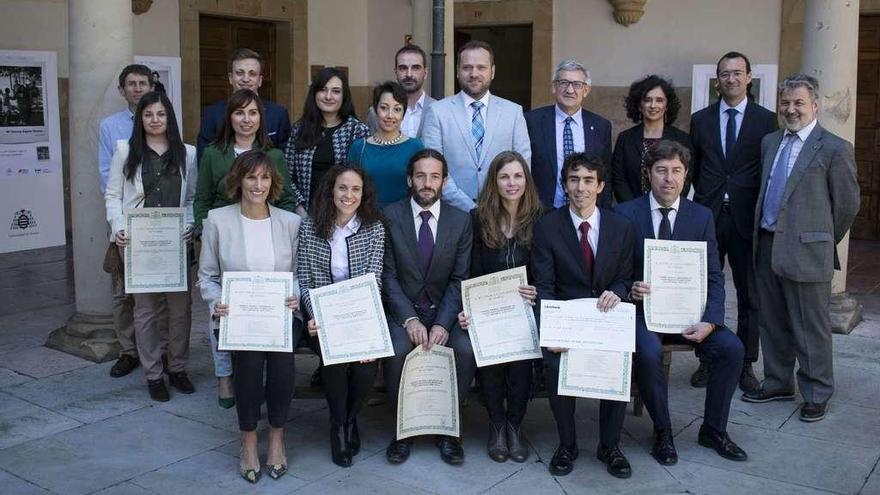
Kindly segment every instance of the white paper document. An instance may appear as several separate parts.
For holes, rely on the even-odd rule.
[[[428,352],[420,345],[407,355],[401,377],[398,399],[396,436],[397,440],[420,435],[444,435],[458,437],[460,433],[460,426],[457,379],[454,354],[451,348],[434,344]]]
[[[143,293],[184,292],[188,290],[187,277],[188,268],[186,242],[181,238],[186,224],[185,208],[138,208],[125,211],[126,218],[125,229],[129,241],[125,248],[124,260],[125,286],[125,293]]]
[[[563,301],[541,300],[541,325],[540,346],[545,347],[559,347],[573,349],[581,349],[635,352],[635,305],[627,303],[620,303],[608,312],[602,312],[596,307],[597,299],[593,298]]]
[[[218,348],[222,351],[239,350],[254,351],[293,352],[293,312],[287,307],[286,298],[295,296],[293,288],[293,274],[289,272],[223,272],[221,302],[229,306],[227,316],[220,319]]]
[[[617,351],[601,351],[578,349],[571,349],[560,356],[560,367],[558,385],[558,393],[561,395],[619,401],[629,402],[631,385],[631,365],[632,353]]]
[[[650,284],[651,292],[644,299],[644,312],[647,329],[657,333],[681,334],[688,327],[700,321],[705,310],[708,289],[707,256],[707,244],[703,241],[677,241],[645,239],[644,252],[644,280]]]

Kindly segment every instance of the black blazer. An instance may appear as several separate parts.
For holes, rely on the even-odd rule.
[[[738,232],[744,239],[751,239],[756,203],[761,183],[761,142],[764,136],[778,129],[776,114],[752,102],[748,102],[733,152],[725,158],[721,145],[720,116],[720,101],[716,103],[695,113],[691,120],[691,137],[694,149],[692,172],[695,189],[694,201],[710,208],[716,219],[719,215],[725,191],[729,196],[731,213]]]
[[[632,256],[635,239],[633,228],[625,218],[608,209],[600,208],[599,240],[592,273],[587,270],[576,231],[567,206],[551,211],[538,220],[534,228],[530,267],[539,300],[568,300],[580,298],[597,298],[606,290],[612,291],[625,301],[633,280]],[[539,303],[535,312],[539,313]]]
[[[612,159],[612,180],[614,195],[618,203],[622,203],[643,195],[641,188],[641,162],[643,151],[644,124],[641,123],[621,132],[617,138]],[[688,149],[692,149],[690,135],[672,125],[666,124],[663,131],[662,139],[675,141],[685,145]],[[686,195],[689,189],[685,183],[682,194]]]
[[[555,105],[549,105],[524,113],[531,144],[531,172],[541,201],[547,208],[552,208],[556,189],[558,171],[556,141]],[[590,111],[582,110],[582,119],[584,130],[584,139],[586,151],[601,158],[606,167],[606,183],[610,183],[611,135],[611,125],[608,120]],[[599,206],[611,208],[611,193],[607,188],[598,198]]]
[[[385,306],[389,316],[389,323],[403,324],[407,319],[418,316],[414,307],[422,290],[426,290],[429,298],[435,304],[437,311],[434,322],[449,331],[457,321],[457,315],[461,310],[461,281],[468,278],[472,245],[472,228],[469,214],[442,201],[433,254],[427,273],[423,274],[419,265],[415,225],[409,197],[383,208],[388,238],[385,244],[384,270],[382,275]]]
[[[204,148],[216,140],[222,128],[226,110],[227,100],[221,100],[205,108],[201,120],[201,124],[197,139],[197,156],[199,161]],[[263,98],[265,107],[266,131],[274,147],[283,150],[290,134],[291,124],[290,118],[286,108]]]

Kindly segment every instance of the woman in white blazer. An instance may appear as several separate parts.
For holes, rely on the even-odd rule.
[[[268,202],[277,200],[281,194],[283,181],[272,159],[266,152],[255,150],[243,153],[234,161],[226,179],[228,197],[235,204],[210,210],[203,224],[199,274],[200,290],[212,313],[212,320],[219,327],[219,319],[229,315],[229,306],[220,303],[222,274],[228,271],[295,272],[300,216],[272,206]],[[284,428],[294,388],[294,352],[233,351],[232,356],[233,380],[241,439],[240,475],[249,482],[257,483],[261,473],[256,430],[262,402],[266,401],[269,425],[267,461],[268,475],[276,479],[287,472],[287,461],[284,446]],[[295,315],[292,331],[294,348],[302,337],[302,319],[298,312],[299,284],[294,276],[294,296],[287,299],[286,305]]]
[[[111,242],[115,242],[122,256],[129,239],[125,227],[125,210],[138,208],[185,207],[187,224],[183,234],[185,242],[191,242],[193,223],[192,207],[196,183],[195,148],[182,142],[172,105],[164,93],[152,92],[142,96],[135,113],[133,133],[128,141],[118,140],[111,163],[105,197],[107,220],[111,227]],[[190,336],[191,298],[188,290],[183,292],[152,293],[134,294],[134,331],[139,360],[143,367],[151,398],[158,401],[169,401],[169,395],[163,379],[162,348],[157,318],[158,306],[163,301],[167,304],[168,316],[167,372],[170,384],[182,393],[191,394],[194,388],[186,372]]]

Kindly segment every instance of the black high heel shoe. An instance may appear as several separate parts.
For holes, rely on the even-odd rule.
[[[361,443],[356,419],[352,419],[344,425],[345,431],[345,440],[351,452],[351,456],[355,456],[360,452]]]
[[[334,463],[342,467],[350,467],[352,464],[352,454],[346,439],[346,429],[344,425],[332,424],[330,430],[331,458]]]

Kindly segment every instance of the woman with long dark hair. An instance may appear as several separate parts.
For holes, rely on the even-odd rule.
[[[473,226],[473,239],[470,276],[475,277],[517,267],[529,266],[533,225],[542,213],[541,204],[525,159],[516,151],[504,151],[496,156],[491,163],[475,209],[471,211]],[[490,421],[487,451],[491,459],[502,463],[509,458],[517,462],[525,462],[528,456],[528,448],[523,438],[521,428],[531,389],[533,360],[523,360],[481,367],[478,374]],[[523,298],[533,304],[537,295],[535,286],[525,285],[518,289]],[[459,316],[459,324],[466,330],[470,321],[463,311]]]
[[[309,333],[316,337],[318,328],[313,315],[310,291],[343,280],[373,273],[380,287],[383,265],[385,232],[378,209],[374,185],[361,167],[347,163],[333,166],[327,171],[319,188],[315,192],[312,218],[305,220],[301,229],[298,272]],[[332,462],[347,468],[352,464],[352,457],[360,451],[360,440],[357,423],[357,415],[373,384],[378,366],[377,360],[321,366],[323,386],[330,412],[330,441]]]
[[[195,148],[182,142],[177,122],[171,102],[164,93],[152,92],[143,96],[138,104],[134,117],[134,127],[130,140],[119,140],[111,162],[105,198],[107,220],[111,226],[111,239],[118,247],[122,257],[126,243],[132,242],[125,229],[125,211],[136,208],[186,208],[186,223],[183,235],[185,242],[191,242],[194,221],[192,207],[195,185]],[[143,367],[151,399],[158,401],[169,401],[169,395],[163,379],[162,349],[158,326],[158,305],[164,301],[168,310],[167,372],[170,384],[182,393],[189,394],[195,390],[185,370],[189,351],[191,302],[189,290],[182,292],[146,293],[134,294],[134,328],[139,360]]]

